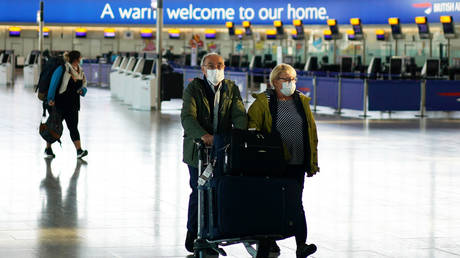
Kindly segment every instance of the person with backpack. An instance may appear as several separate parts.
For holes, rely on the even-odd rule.
[[[79,51],[72,51],[68,53],[64,53],[65,64],[57,67],[54,71],[50,82],[46,101],[48,105],[52,107],[54,106],[61,117],[61,123],[64,119],[77,152],[77,158],[81,158],[87,155],[89,151],[81,149],[80,135],[78,129],[78,113],[80,109],[80,96],[85,96],[87,91],[86,84],[86,78],[81,66],[80,67],[81,55]],[[45,155],[51,158],[55,157],[51,147],[51,143],[47,142],[47,146],[45,150]]]

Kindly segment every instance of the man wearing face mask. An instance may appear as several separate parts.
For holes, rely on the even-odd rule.
[[[317,145],[318,141],[317,136],[316,125],[309,105],[310,99],[298,91],[296,91],[296,72],[294,68],[287,64],[279,64],[272,71],[270,75],[270,82],[274,89],[269,89],[265,92],[254,95],[256,99],[250,107],[248,111],[248,127],[253,128],[266,133],[279,132],[285,149],[285,157],[287,161],[287,176],[292,178],[299,182],[302,190],[300,194],[302,195],[305,176],[305,173],[309,178],[319,172],[317,152]],[[307,228],[305,214],[302,206],[302,213],[299,219],[295,234],[297,249],[296,253],[297,257],[306,257],[316,251],[316,247],[314,244],[306,245],[307,233]],[[274,241],[272,243],[263,245],[266,249],[269,247],[271,252],[279,252],[279,248]]]
[[[230,132],[232,127],[247,130],[247,117],[244,105],[238,88],[233,81],[225,79],[224,70],[225,67],[223,58],[214,52],[203,56],[201,63],[201,70],[203,74],[203,78],[196,78],[189,83],[183,94],[183,104],[181,112],[181,121],[184,131],[183,154],[183,161],[188,165],[190,176],[190,186],[192,189],[189,199],[188,217],[187,228],[188,229],[185,244],[187,250],[193,253],[193,243],[197,236],[197,224],[198,194],[197,188],[198,176],[198,153],[193,141],[194,139],[201,138],[207,146],[213,145],[213,135],[218,134],[225,134]]]

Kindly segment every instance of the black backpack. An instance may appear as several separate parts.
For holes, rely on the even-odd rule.
[[[55,57],[50,57],[46,63],[43,67],[41,72],[40,75],[38,84],[36,88],[36,91],[38,91],[38,98],[43,101],[45,101],[47,97],[50,84],[52,76],[55,70],[60,66],[62,66],[64,70],[65,68],[64,66],[65,62],[62,56],[59,56]],[[62,75],[59,81],[58,87],[61,85],[63,76]]]

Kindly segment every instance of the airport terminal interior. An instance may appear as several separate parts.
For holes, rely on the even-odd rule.
[[[189,3],[185,1],[151,1],[135,6],[119,1],[81,1],[82,16],[59,15],[69,4],[58,7],[58,0],[44,0],[44,21],[40,17],[39,1],[24,0],[20,10],[7,2],[0,12],[0,175],[0,258],[115,257],[196,257],[184,248],[189,194],[189,172],[182,155],[184,131],[181,122],[182,94],[194,77],[204,77],[199,65],[203,56],[214,51],[225,59],[225,78],[232,80],[238,86],[246,111],[254,101],[253,93],[260,93],[271,87],[268,75],[277,64],[286,63],[297,69],[297,91],[309,97],[318,133],[318,162],[321,172],[305,179],[303,198],[308,230],[307,244],[314,243],[319,249],[309,257],[418,257],[460,257],[460,35],[460,27],[454,23],[460,21],[460,2],[424,2],[387,0],[387,11],[377,12],[383,6],[377,1],[353,1],[345,6],[343,1],[325,0],[322,4],[300,0],[282,1],[262,0],[260,5],[238,0],[220,7],[221,3],[204,0]],[[78,125],[82,148],[88,150],[88,155],[79,160],[65,123],[61,141],[52,145],[56,158],[45,158],[46,143],[39,134],[40,122],[44,123],[42,101],[37,98],[36,86],[47,61],[71,50],[78,50],[83,58],[81,66],[87,80],[88,93],[81,100]],[[296,242],[292,236],[278,241],[280,253],[270,253],[270,257],[296,257]],[[228,257],[256,257],[241,244],[222,246]],[[163,12],[161,35],[155,22],[157,9]],[[363,4],[370,6],[371,13],[359,7]]]

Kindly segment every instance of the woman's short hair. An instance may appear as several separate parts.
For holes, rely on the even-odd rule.
[[[270,81],[270,85],[274,87],[274,81],[279,78],[279,74],[283,72],[285,72],[291,74],[295,77],[296,76],[296,72],[294,68],[290,65],[289,64],[281,63],[274,67],[270,74],[270,78],[269,76]]]

